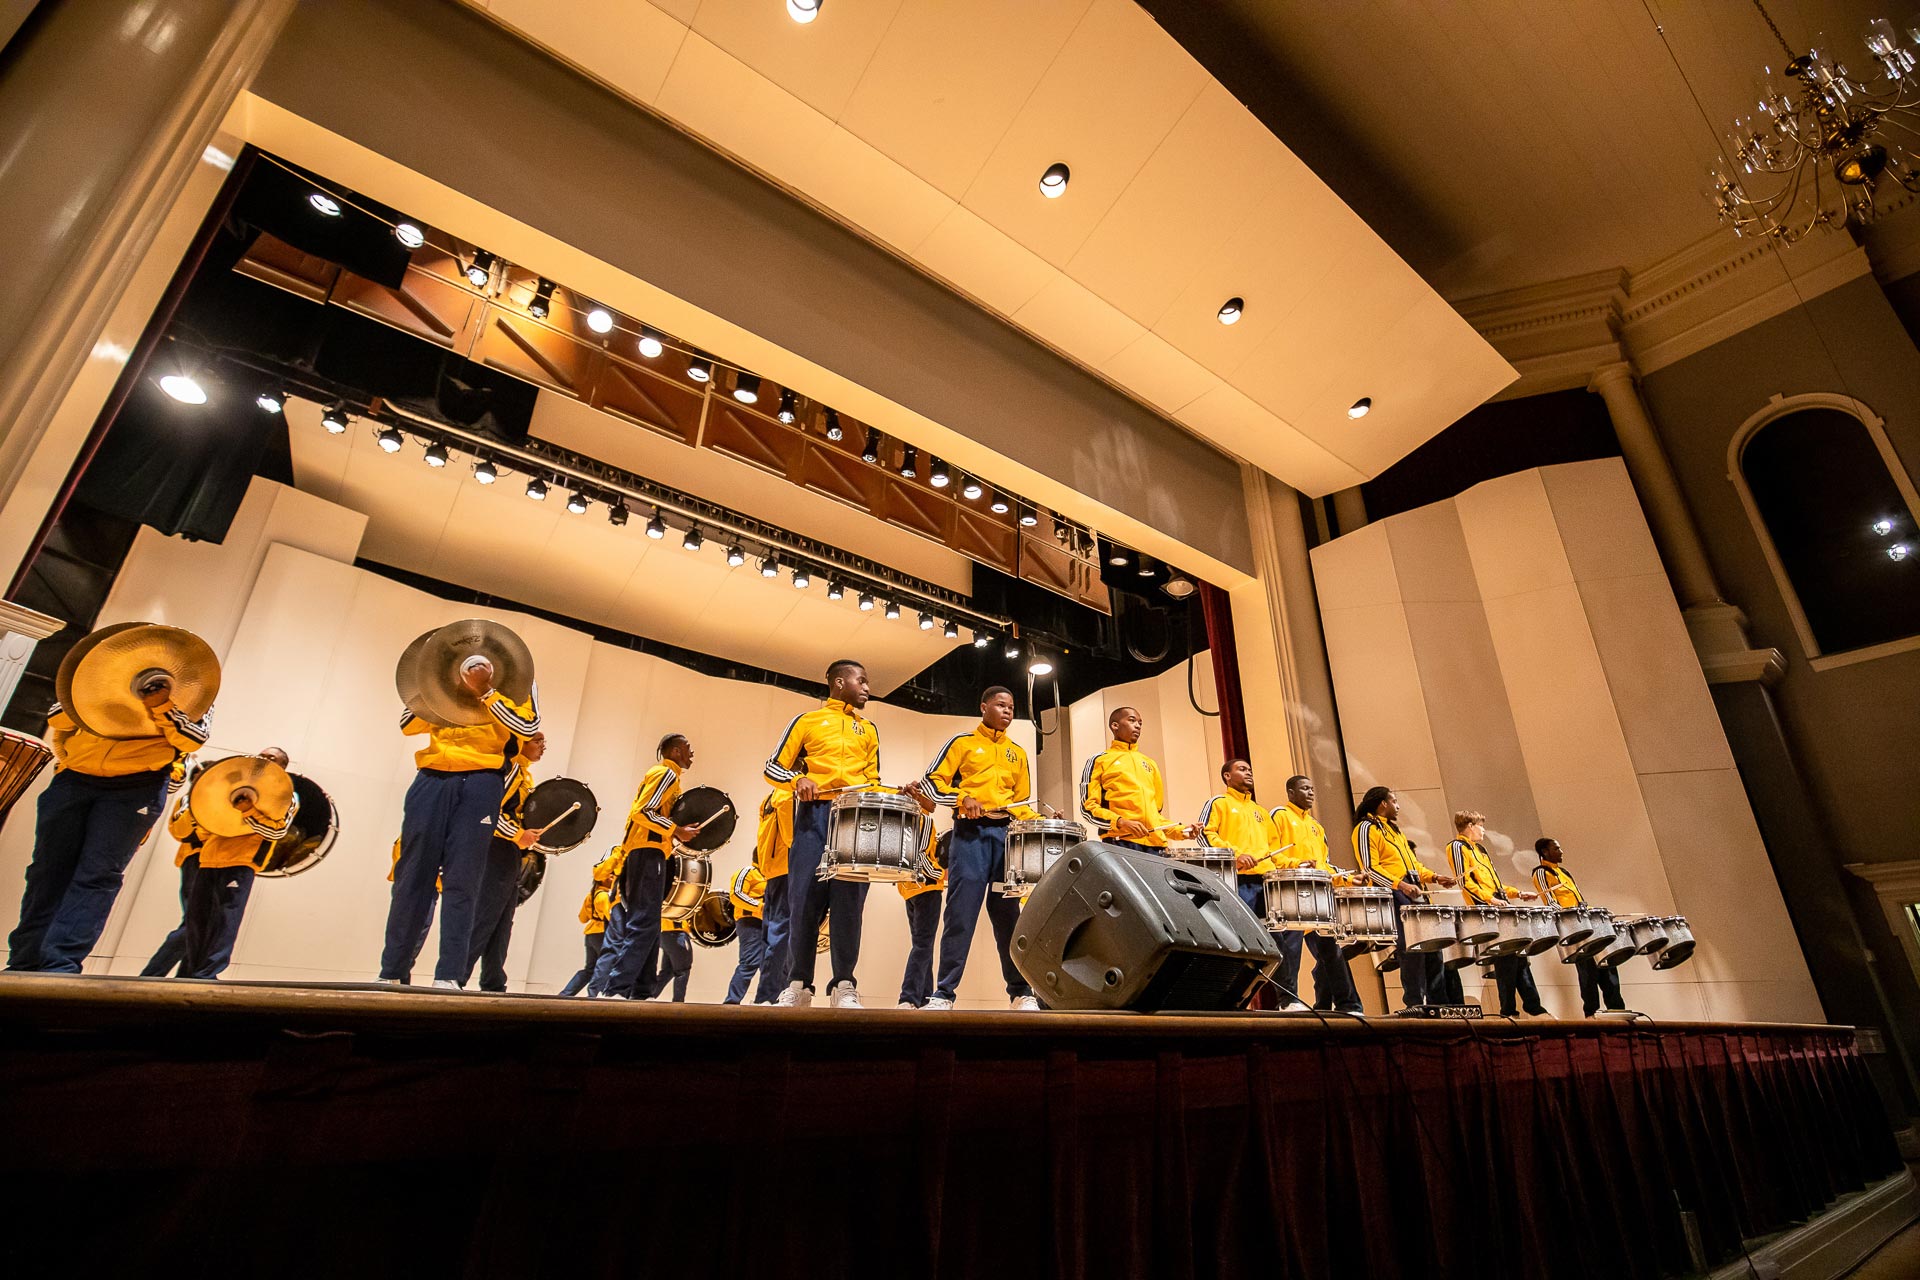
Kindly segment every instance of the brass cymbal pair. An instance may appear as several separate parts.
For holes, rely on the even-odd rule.
[[[119,740],[153,736],[153,720],[142,700],[143,692],[163,679],[171,683],[170,697],[178,710],[190,720],[200,720],[211,708],[220,689],[221,667],[211,648],[200,637],[181,628],[151,623],[120,623],[97,629],[78,642],[65,656],[56,675],[56,698],[79,726],[101,737]]]
[[[250,834],[249,814],[239,804],[244,799],[272,825],[287,814],[296,791],[292,775],[275,761],[255,756],[235,756],[210,763],[201,769],[188,791],[188,808],[196,823],[213,835],[230,837]]]
[[[513,629],[486,619],[469,619],[445,625],[425,633],[409,644],[396,665],[396,689],[402,701],[417,717],[442,728],[484,724],[491,718],[484,703],[467,689],[461,678],[461,668],[470,657],[483,657],[493,666],[493,687],[515,703],[524,703],[532,694],[535,667],[528,647]]]

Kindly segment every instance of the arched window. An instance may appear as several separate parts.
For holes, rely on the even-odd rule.
[[[1736,432],[1730,447],[1730,476],[1740,493],[1810,660],[1818,668],[1920,646],[1920,497],[1877,416],[1850,397],[1818,394],[1774,399]]]

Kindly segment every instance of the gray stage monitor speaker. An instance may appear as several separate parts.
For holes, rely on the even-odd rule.
[[[1214,873],[1158,855],[1089,841],[1068,850],[1040,880],[1021,912],[1010,950],[1015,965],[1047,1006],[1054,1009],[1223,1010],[1244,1007],[1254,986],[1281,958],[1264,924]]]

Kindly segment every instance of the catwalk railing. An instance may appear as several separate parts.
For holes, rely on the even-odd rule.
[[[597,1275],[1113,1277],[1656,1277],[1690,1270],[1689,1222],[1714,1263],[1901,1168],[1890,1130],[1847,1029],[1817,1026],[1446,1023],[1233,1017],[952,1014],[714,1008],[336,989],[11,977],[0,979],[0,1133],[6,1136],[7,1255],[83,1274],[593,1276]]]

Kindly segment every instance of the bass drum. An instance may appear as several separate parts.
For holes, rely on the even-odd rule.
[[[704,825],[694,838],[680,847],[700,853],[712,853],[726,844],[734,832],[739,812],[726,793],[715,787],[703,786],[686,790],[674,804],[669,816],[678,825]]]
[[[703,898],[692,914],[689,924],[690,938],[696,943],[709,948],[723,947],[735,939],[738,929],[731,900],[727,893],[709,891]]]
[[[571,778],[557,777],[538,784],[529,792],[521,810],[520,825],[526,829],[539,830],[547,828],[534,847],[544,853],[555,855],[575,849],[589,838],[598,820],[598,804],[587,785]]]
[[[517,905],[523,905],[532,897],[542,883],[547,867],[547,855],[538,846],[523,851],[518,873]]]
[[[291,779],[300,806],[293,817],[288,835],[268,845],[256,873],[263,877],[289,877],[309,871],[327,856],[337,839],[339,831],[336,808],[328,795],[313,779],[293,773]]]

